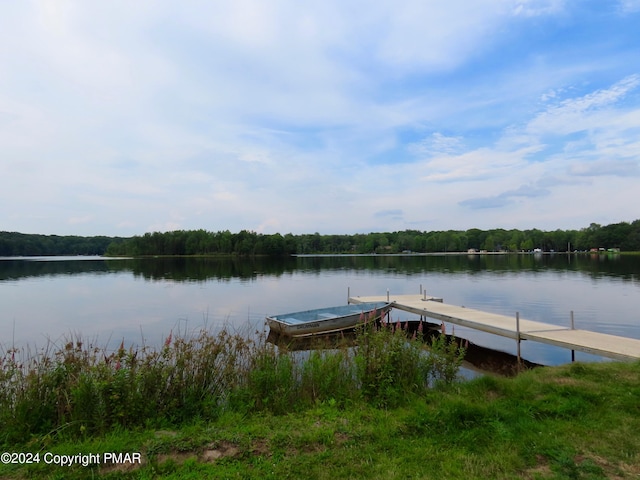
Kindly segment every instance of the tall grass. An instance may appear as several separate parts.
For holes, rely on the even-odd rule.
[[[450,383],[455,380],[465,354],[465,348],[459,347],[454,336],[446,337],[444,323],[441,330],[442,335],[433,335],[431,339],[431,348],[427,353],[423,341],[423,323],[410,335],[408,323],[391,323],[384,320],[378,322],[366,321],[356,334],[358,347],[355,356],[357,376],[364,397],[382,407],[394,407],[399,405],[407,394],[421,394],[428,388],[438,383]]]
[[[50,345],[37,354],[12,349],[0,353],[0,444],[11,445],[33,442],[41,443],[56,434],[71,438],[103,434],[115,428],[158,427],[183,424],[199,419],[215,419],[227,409],[248,413],[267,410],[277,414],[303,409],[321,402],[340,405],[363,400],[385,408],[398,405],[410,394],[421,394],[436,382],[453,382],[464,354],[453,341],[436,340],[429,351],[420,339],[410,337],[402,326],[368,321],[356,332],[355,345],[340,344],[332,348],[294,352],[267,342],[264,335],[253,337],[232,333],[225,329],[217,333],[205,330],[193,335],[169,336],[159,350],[147,347],[125,348],[124,343],[114,352],[108,354],[106,348],[84,343],[80,338],[71,338],[60,348]]]

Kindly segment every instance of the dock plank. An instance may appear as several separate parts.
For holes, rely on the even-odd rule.
[[[517,339],[516,317],[492,313],[465,307],[446,304],[439,298],[422,295],[393,295],[391,296],[363,296],[349,297],[349,303],[356,303],[388,301],[394,302],[394,308],[443,321],[510,338]],[[640,340],[579,329],[574,329],[520,318],[519,323],[519,335],[521,340],[529,340],[602,356],[619,360],[632,360],[640,358]]]

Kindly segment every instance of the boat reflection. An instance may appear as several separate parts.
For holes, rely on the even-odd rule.
[[[490,374],[508,377],[513,376],[524,370],[544,366],[524,359],[519,362],[516,356],[508,353],[484,347],[470,342],[465,339],[446,334],[449,341],[453,340],[460,346],[464,346],[466,350],[462,368],[482,375]],[[293,338],[282,335],[270,329],[267,339],[268,342],[291,351],[306,351],[322,349],[333,350],[341,348],[352,348],[356,346],[357,336],[354,328],[340,332]],[[422,340],[428,345],[443,334],[441,324],[422,321]],[[400,322],[406,327],[407,335],[412,336],[419,331],[420,321]]]

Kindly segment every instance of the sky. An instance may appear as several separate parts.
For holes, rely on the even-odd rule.
[[[369,0],[301,2],[293,0],[176,1],[40,1],[0,2],[0,230],[42,234],[130,236],[147,232],[198,229],[235,232],[344,234],[412,230],[428,231],[505,228],[574,229],[640,219],[640,0]]]

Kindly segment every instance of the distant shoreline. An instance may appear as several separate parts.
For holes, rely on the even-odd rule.
[[[485,251],[481,252],[417,252],[395,253],[370,253],[360,254],[346,253],[324,254],[292,254],[293,257],[387,257],[410,256],[439,256],[452,255],[450,256],[461,255],[477,256],[484,255],[630,255],[635,255],[640,254],[640,251],[608,252],[609,251],[595,252],[584,251],[566,252],[558,252],[544,251],[540,252],[524,251],[520,252],[500,251]]]

